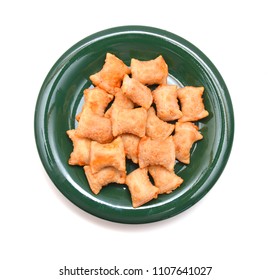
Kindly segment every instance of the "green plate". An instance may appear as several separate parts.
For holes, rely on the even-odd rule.
[[[226,86],[219,72],[207,57],[193,45],[182,38],[169,32],[155,28],[142,26],[124,26],[109,29],[93,34],[74,45],[60,57],[48,74],[41,88],[37,101],[35,113],[35,133],[37,148],[44,167],[51,179],[62,194],[79,207],[93,215],[115,222],[128,223],[144,223],[162,220],[173,216],[189,208],[202,198],[213,186],[221,174],[227,162],[232,147],[234,128],[234,121],[232,103]],[[161,54],[169,66],[169,83],[181,85],[205,86],[204,100],[206,108],[209,112],[209,116],[197,123],[204,137],[202,141],[197,142],[192,149],[191,164],[187,166],[177,162],[174,171],[184,179],[182,186],[170,194],[161,195],[156,199],[136,209],[132,208],[130,194],[125,185],[109,184],[96,196],[90,190],[82,168],[68,165],[68,159],[72,149],[72,144],[66,135],[66,131],[76,126],[75,116],[80,110],[83,98],[82,91],[92,85],[89,79],[89,75],[97,72],[103,67],[106,52],[111,52],[128,64],[131,58],[146,60],[152,59]],[[128,160],[127,165],[128,172],[137,167]]]

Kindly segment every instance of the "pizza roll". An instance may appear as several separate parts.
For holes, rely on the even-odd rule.
[[[111,106],[105,113],[105,117],[106,117],[110,118],[111,116],[112,109],[115,108],[133,109],[134,107],[134,103],[121,91],[123,90],[118,90],[120,91],[116,93],[115,96],[114,100]]]
[[[79,136],[89,138],[100,143],[108,143],[112,141],[113,140],[112,129],[111,120],[105,117],[100,116],[93,113],[91,109],[87,106],[85,106],[81,114],[77,129],[77,133]]]
[[[157,116],[161,119],[165,121],[171,121],[176,120],[182,117],[182,112],[181,112],[178,104],[177,93],[177,86],[175,85],[162,85],[158,87],[152,92],[154,101],[155,105],[156,103],[157,112]]]
[[[141,137],[145,136],[146,124],[147,116],[147,112],[144,108],[140,107],[141,108],[129,109],[113,108],[111,116],[112,124],[112,132],[114,137],[126,133],[130,133],[138,136]]]
[[[152,103],[153,99],[151,91],[148,87],[140,83],[138,80],[131,78],[127,75],[125,75],[121,88],[124,94],[131,100],[138,105],[144,107],[146,110],[149,109]]]
[[[104,114],[105,110],[108,105],[113,99],[113,95],[109,94],[105,91],[97,87],[93,88],[88,88],[83,91],[84,95],[84,102],[83,109],[85,106],[89,106],[94,114],[96,114],[100,116],[104,116]],[[79,121],[81,113],[80,113],[76,116],[76,120]]]
[[[89,165],[85,166],[84,167],[85,174],[91,190],[92,190],[94,194],[98,194],[102,188],[104,186],[108,185],[108,184],[113,182],[121,184],[125,184],[126,172],[124,171],[120,171],[112,167],[106,167],[102,169],[98,172],[94,174],[92,173],[91,168]]]
[[[95,86],[97,86],[114,95],[117,91],[118,93],[120,86],[121,88],[121,83],[125,74],[130,74],[130,70],[128,66],[125,65],[123,61],[118,58],[114,55],[109,53],[106,54],[105,64],[104,64],[102,69],[97,73],[90,76],[90,79]]]
[[[181,162],[188,164],[190,163],[190,151],[192,147],[193,143],[203,138],[202,134],[198,132],[198,127],[194,124],[190,122],[186,122],[182,123],[181,122],[177,122],[175,128],[175,134],[173,137],[174,142],[175,146],[176,158]]]
[[[127,175],[126,179],[126,183],[128,187],[131,194],[132,204],[134,208],[138,207],[146,203],[155,198],[157,198],[159,191],[159,189],[151,184],[147,172],[148,174],[147,168],[139,168]]]
[[[152,140],[151,138],[147,137],[143,137],[140,141],[138,151],[139,166],[142,168],[152,165],[160,165],[164,167],[170,171],[173,171],[175,163],[175,150],[174,143],[172,137],[173,136],[171,136],[164,140],[156,139]]]
[[[154,180],[155,186],[159,188],[159,194],[168,193],[166,194],[170,193],[177,188],[183,183],[183,179],[175,174],[174,171],[169,171],[165,168],[161,166],[156,165],[154,166],[149,166],[149,172],[153,179]]]
[[[102,169],[106,167],[113,167],[120,171],[126,171],[125,156],[124,146],[121,137],[119,137],[110,143],[106,144],[101,144],[93,140],[91,144],[90,163],[92,173],[96,173],[100,171]]]
[[[75,129],[71,129],[73,130],[69,130],[66,132],[70,139],[72,140],[73,144],[73,150],[70,155],[70,157],[68,163],[71,165],[79,165],[81,166],[89,164],[90,158],[90,156],[91,140],[87,138],[83,138],[78,136]]]
[[[155,109],[152,107],[150,107],[148,111],[147,117],[146,128],[146,136],[148,136],[152,139],[165,139],[171,135],[174,129],[174,125],[172,124],[166,123],[168,122],[163,121],[156,116]]]
[[[121,137],[123,141],[125,152],[126,155],[128,159],[131,159],[134,163],[138,163],[138,146],[140,141],[140,137],[136,136],[132,134],[122,134]]]
[[[131,61],[131,70],[132,78],[133,78],[146,85],[161,84],[167,84],[168,71],[168,67],[165,61],[161,55],[156,58],[152,60],[146,61],[142,61],[132,58]]]
[[[197,121],[209,115],[208,111],[206,111],[204,105],[202,96],[204,91],[204,87],[200,87],[186,86],[186,87],[178,89],[178,97],[180,101],[181,105],[181,109],[183,114],[182,118],[180,120],[181,122],[192,121]]]

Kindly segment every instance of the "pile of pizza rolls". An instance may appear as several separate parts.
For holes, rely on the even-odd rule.
[[[194,122],[208,116],[202,97],[205,88],[189,86],[181,87],[167,84],[168,72],[168,66],[161,55],[152,60],[142,61],[132,58],[129,67],[122,60],[111,53],[107,53],[104,65],[100,71],[90,76],[93,86],[84,90],[84,102],[82,110],[76,117],[79,125],[74,129],[68,130],[67,133],[73,144],[73,150],[68,161],[69,164],[83,166],[90,188],[94,194],[98,194],[103,187],[113,182],[127,185],[131,195],[132,206],[136,208],[156,198],[161,194],[170,193],[183,183],[183,179],[174,173],[174,168],[176,160],[186,164],[190,164],[190,151],[194,143],[203,138]],[[126,164],[127,158],[137,164],[138,168],[127,175]]]

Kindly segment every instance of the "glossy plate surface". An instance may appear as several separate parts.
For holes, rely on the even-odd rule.
[[[193,45],[182,38],[169,32],[151,27],[139,26],[124,26],[109,29],[94,34],[77,43],[61,56],[49,72],[41,88],[36,105],[35,116],[35,133],[37,148],[43,164],[49,176],[59,190],[71,201],[77,206],[93,215],[112,221],[124,223],[144,223],[157,221],[171,217],[189,208],[202,198],[213,186],[221,174],[228,160],[233,141],[234,125],[233,109],[227,88],[219,72],[207,57]],[[68,166],[68,159],[72,149],[72,144],[65,132],[76,126],[75,116],[80,110],[83,98],[82,91],[92,85],[89,79],[90,74],[96,73],[102,68],[107,51],[113,53],[129,65],[131,58],[146,60],[152,59],[161,54],[164,58],[168,65],[170,74],[169,83],[181,85],[205,86],[204,99],[205,106],[210,116],[197,123],[205,139],[195,144],[192,150],[191,164],[187,166],[177,162],[174,171],[184,179],[182,186],[168,195],[161,195],[156,199],[136,209],[132,208],[130,195],[126,185],[109,184],[96,196],[90,190],[82,167]],[[128,160],[127,165],[128,172],[137,167]]]

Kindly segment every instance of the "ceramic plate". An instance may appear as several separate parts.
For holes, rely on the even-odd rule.
[[[233,140],[234,125],[233,110],[230,97],[226,86],[219,72],[207,57],[196,47],[182,38],[169,32],[155,28],[142,26],[125,26],[108,29],[94,34],[77,43],[61,56],[49,72],[41,88],[37,101],[35,113],[35,133],[37,148],[43,164],[50,178],[63,195],[79,207],[91,214],[110,221],[125,223],[144,223],[162,220],[173,216],[189,208],[201,199],[213,186],[221,174],[227,162],[230,153]],[[132,208],[130,194],[126,185],[111,184],[102,189],[99,195],[94,195],[90,190],[82,168],[77,166],[69,166],[68,161],[73,145],[65,133],[76,126],[75,116],[80,110],[83,100],[83,90],[91,86],[89,76],[101,70],[107,52],[113,53],[129,65],[131,58],[146,60],[152,59],[161,54],[168,64],[170,76],[168,82],[171,84],[201,86],[205,87],[204,98],[205,107],[210,112],[208,117],[197,123],[204,137],[202,141],[197,142],[192,149],[191,164],[187,166],[177,162],[175,166],[175,172],[185,180],[182,186],[169,194],[161,195],[156,199],[136,209]],[[128,173],[137,167],[128,160],[127,165]]]

